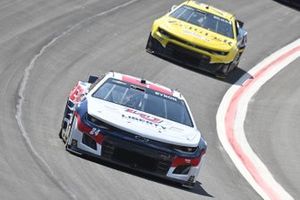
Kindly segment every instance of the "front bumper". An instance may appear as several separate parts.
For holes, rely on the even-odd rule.
[[[231,52],[225,56],[213,54],[206,51],[200,50],[195,48],[180,41],[172,39],[163,35],[157,31],[150,34],[146,49],[154,53],[182,63],[190,67],[196,68],[215,74],[219,72],[223,68],[230,64],[234,57]]]
[[[202,164],[203,159],[197,166],[175,166],[173,161],[177,155],[172,151],[158,146],[148,145],[141,141],[136,141],[132,138],[114,133],[105,135],[101,143],[92,142],[93,139],[87,134],[77,129],[77,120],[75,119],[70,134],[70,136],[67,142],[67,150],[77,154],[85,154],[108,161],[113,163],[140,171],[166,179],[172,180],[185,185],[192,185],[195,183]],[[91,142],[87,142],[88,139]]]

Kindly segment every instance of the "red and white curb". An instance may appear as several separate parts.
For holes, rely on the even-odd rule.
[[[232,86],[229,89],[224,96],[218,110],[216,117],[217,129],[219,140],[237,168],[244,177],[255,190],[263,199],[278,200],[289,200],[294,199],[274,178],[267,168],[251,148],[247,141],[244,130],[244,122],[247,112],[248,104],[252,97],[258,90],[264,84],[281,70],[300,56],[300,38],[294,42],[288,45],[274,53],[255,66],[242,77]]]

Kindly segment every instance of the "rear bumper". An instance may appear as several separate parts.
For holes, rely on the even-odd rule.
[[[183,184],[192,185],[195,183],[203,161],[203,159],[198,166],[173,166],[172,163],[176,155],[171,151],[166,151],[155,147],[151,148],[140,142],[134,142],[129,139],[116,137],[113,135],[106,135],[101,144],[97,143],[90,144],[86,142],[88,135],[79,131],[76,124],[76,118],[72,127],[70,136],[67,142],[67,150],[77,154],[84,154],[110,162],[139,171]]]

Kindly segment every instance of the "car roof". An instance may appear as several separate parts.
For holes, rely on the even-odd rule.
[[[129,83],[137,85],[141,87],[149,88],[150,89],[161,93],[167,95],[175,97],[179,99],[184,100],[184,98],[179,91],[175,90],[169,88],[164,86],[157,83],[154,83],[150,81],[140,78],[133,76],[120,73],[116,72],[110,72],[105,75],[109,78],[112,78]]]
[[[234,15],[230,13],[214,7],[210,5],[203,3],[198,2],[193,0],[189,1],[187,1],[182,4],[183,5],[187,5],[198,9],[206,12],[211,13],[215,15],[226,19],[231,21],[234,16]]]

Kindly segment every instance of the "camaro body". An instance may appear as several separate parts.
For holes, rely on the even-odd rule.
[[[150,51],[180,61],[198,68],[202,67],[204,70],[215,73],[223,67],[229,65],[233,62],[238,62],[241,55],[245,48],[247,40],[247,32],[242,28],[243,23],[237,20],[234,15],[208,5],[194,1],[187,1],[173,8],[170,12],[154,21],[146,48]]]
[[[65,141],[67,150],[77,154],[85,154],[115,163],[179,182],[188,186],[193,186],[200,169],[207,145],[200,132],[197,128],[186,101],[182,95],[178,92],[157,84],[130,76],[118,73],[111,72],[98,79],[94,84],[80,80],[70,93],[67,103],[62,124],[62,137]]]

